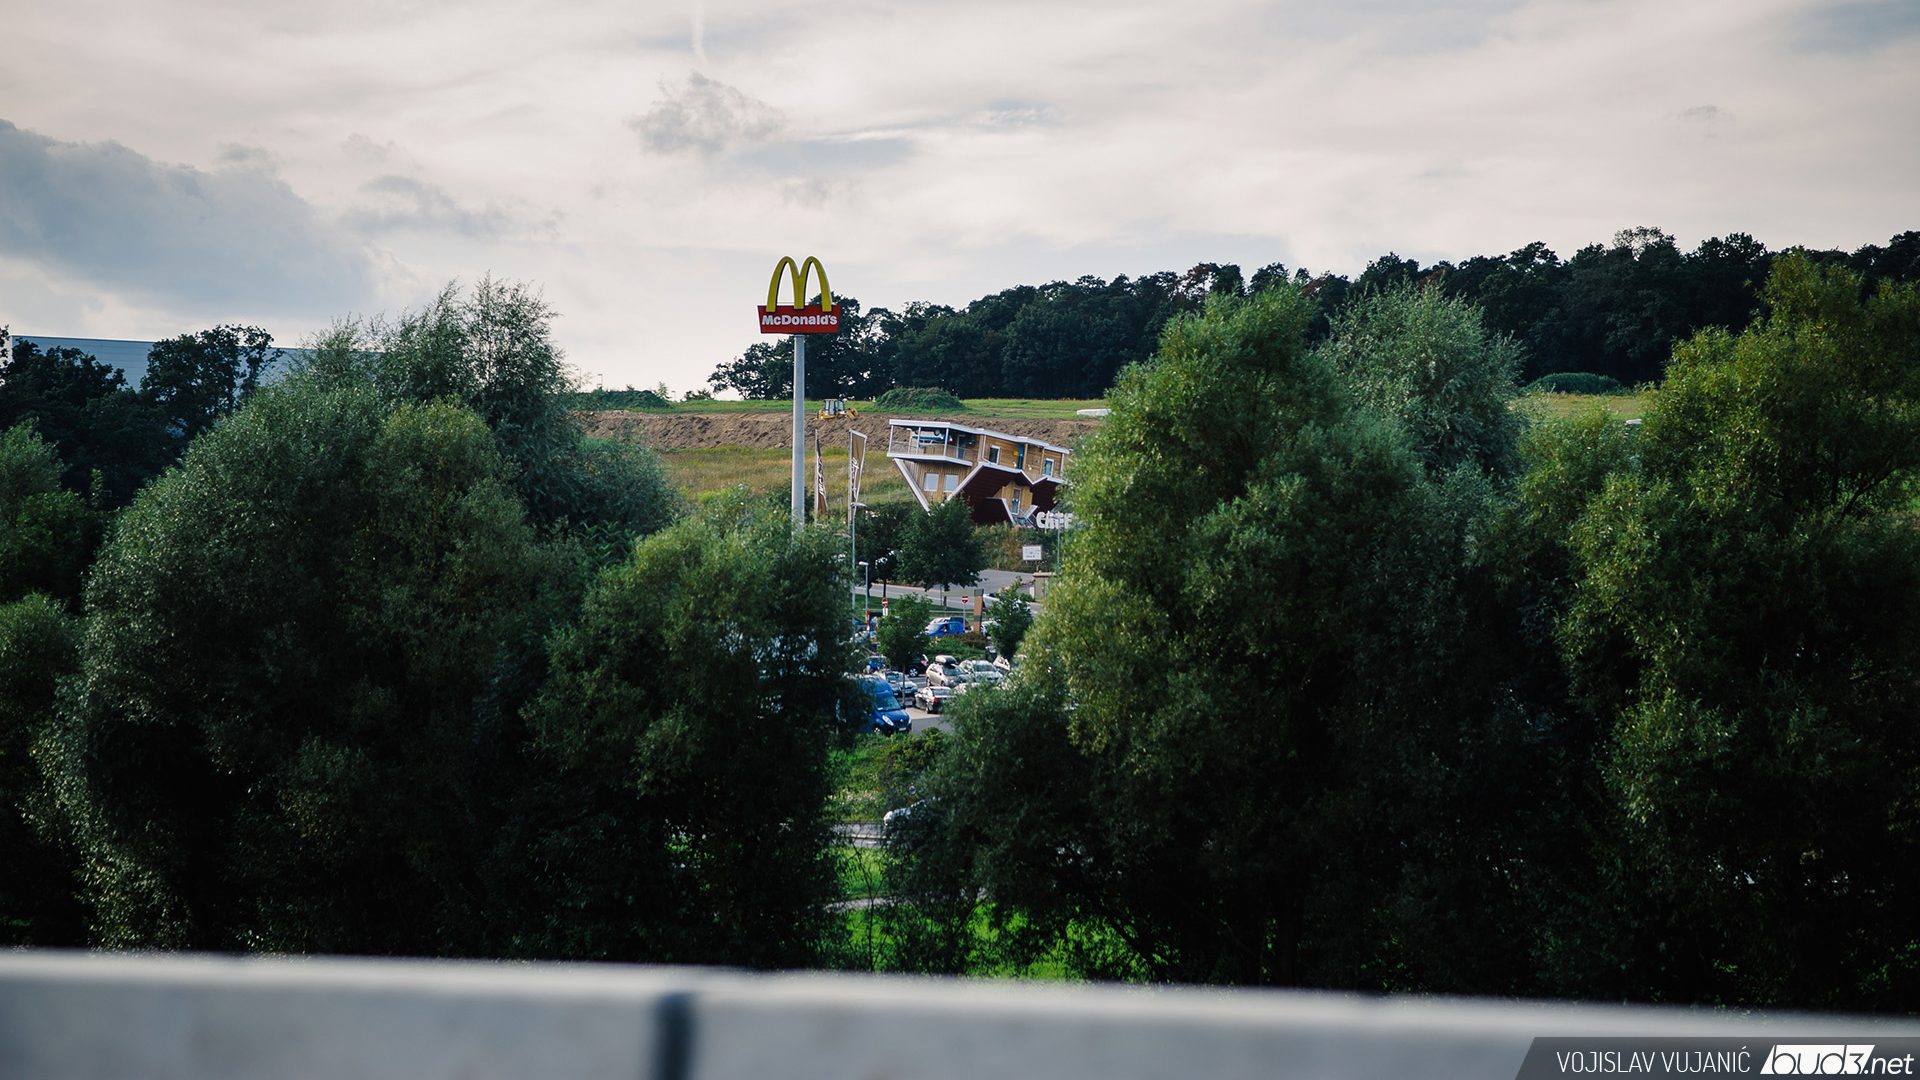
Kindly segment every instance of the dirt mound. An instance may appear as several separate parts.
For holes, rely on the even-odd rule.
[[[602,411],[581,414],[590,435],[640,443],[662,451],[732,446],[771,449],[791,446],[791,413],[677,413],[663,414],[634,411]],[[1100,421],[1091,419],[1049,420],[957,416],[941,418],[960,424],[1071,447]],[[864,411],[850,424],[868,436],[870,450],[885,451],[890,414]],[[809,440],[817,431],[826,445],[845,445],[848,422],[844,417],[822,420],[810,414],[806,421]],[[901,419],[929,420],[923,415]]]

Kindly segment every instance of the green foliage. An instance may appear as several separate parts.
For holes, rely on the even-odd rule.
[[[653,390],[639,389],[630,386],[623,390],[611,390],[600,388],[566,395],[569,409],[584,411],[613,410],[663,410],[672,408],[672,402]]]
[[[66,600],[77,598],[98,528],[96,517],[76,494],[60,487],[60,468],[52,447],[42,441],[30,425],[24,423],[0,433],[0,604],[40,591]]]
[[[987,612],[987,618],[995,624],[987,633],[996,651],[1002,656],[1011,657],[1015,656],[1034,620],[1025,599],[1011,588],[997,595]]]
[[[950,747],[951,739],[937,727],[915,737],[887,739],[876,760],[875,779],[879,787],[881,804],[887,809],[909,806],[929,794],[923,786]]]
[[[1631,392],[1629,388],[1613,377],[1590,372],[1552,372],[1533,381],[1524,388],[1523,393],[1560,393],[1590,395],[1623,395]]]
[[[931,604],[922,597],[901,594],[888,602],[888,615],[880,622],[876,635],[877,648],[893,669],[904,670],[915,658],[928,653],[931,643],[924,629],[934,613]]]
[[[536,523],[552,528],[599,528],[617,530],[626,540],[662,528],[680,511],[657,456],[625,442],[588,444],[570,410],[572,379],[551,336],[552,307],[525,285],[484,278],[467,293],[450,283],[427,308],[386,321],[340,323],[321,341],[308,365],[311,375],[333,386],[370,385],[386,402],[424,404],[444,398],[457,399],[482,418],[511,469],[510,480]]]
[[[921,513],[916,504],[909,502],[886,502],[869,505],[861,513],[856,536],[859,561],[869,562],[869,579],[878,582],[890,582],[898,579],[898,557],[910,529]]]
[[[912,520],[898,554],[898,572],[902,580],[925,587],[938,586],[945,589],[955,584],[972,584],[986,563],[984,548],[972,525],[970,509],[962,498],[954,497],[947,499]]]
[[[1575,584],[1557,632],[1576,700],[1602,724],[1604,779],[1617,811],[1622,848],[1610,857],[1610,893],[1621,909],[1613,959],[1631,983],[1674,998],[1857,1008],[1904,1008],[1920,984],[1911,915],[1920,887],[1920,828],[1911,794],[1920,782],[1920,744],[1910,720],[1920,706],[1920,543],[1910,513],[1920,482],[1920,386],[1911,360],[1920,332],[1920,290],[1888,287],[1862,304],[1860,279],[1794,254],[1778,260],[1765,292],[1769,313],[1744,333],[1702,332],[1679,349],[1625,467],[1609,475],[1569,527]]]
[[[114,510],[130,502],[135,491],[175,459],[185,442],[168,430],[167,418],[158,407],[127,386],[121,372],[76,349],[56,347],[42,352],[33,342],[15,339],[10,356],[0,356],[0,431],[29,421],[56,450],[65,465],[61,480],[66,489],[88,496],[98,508]]]
[[[883,392],[874,402],[875,407],[887,410],[918,411],[964,411],[966,407],[959,397],[947,390],[936,387],[896,387]]]
[[[533,888],[512,950],[519,955],[786,966],[807,962],[821,938],[835,885],[825,813],[828,792],[827,751],[842,716],[863,708],[844,675],[854,658],[843,640],[846,588],[841,544],[823,529],[794,536],[783,514],[736,500],[645,540],[628,563],[604,573],[588,596],[579,621],[554,637],[551,678],[530,712],[538,775],[524,809],[527,831],[508,846]]]
[[[835,398],[869,400],[891,383],[889,343],[879,320],[887,315],[884,310],[865,315],[857,298],[837,294],[834,299],[841,318],[838,333],[806,335],[806,391],[814,399]],[[757,342],[737,357],[717,368],[708,380],[713,390],[733,390],[748,399],[764,400],[793,397],[794,338],[783,336]]]
[[[1328,360],[1365,405],[1399,421],[1406,429],[1413,448],[1430,471],[1443,472],[1468,464],[1500,476],[1513,471],[1519,419],[1509,405],[1516,392],[1514,380],[1519,367],[1519,351],[1511,340],[1485,331],[1479,311],[1461,301],[1447,298],[1436,288],[1417,289],[1407,285],[1356,300],[1335,322],[1332,337],[1322,348]]]
[[[0,606],[0,865],[7,869],[0,877],[0,945],[78,946],[85,943],[84,912],[79,903],[76,870],[45,794],[39,769],[30,756],[33,745],[53,726],[58,682],[78,668],[79,623],[48,596],[33,595]]]
[[[388,408],[368,391],[301,378],[255,393],[241,409],[195,442],[180,465],[148,488],[122,518],[90,578],[82,693],[44,744],[43,765],[84,857],[84,882],[102,945],[431,954],[487,952],[499,898],[485,886],[488,841],[504,810],[500,796],[526,769],[512,757],[516,689],[527,684],[522,661],[554,614],[543,601],[565,585],[566,564],[537,546],[485,423],[456,402]]]
[[[233,411],[257,386],[262,372],[285,355],[272,347],[272,335],[257,327],[225,325],[156,342],[149,350],[147,371],[141,382],[142,395],[157,406],[170,424],[188,441],[211,427],[219,418]]]
[[[1109,422],[1082,445],[1071,501],[1080,522],[1020,673],[1005,692],[967,696],[953,714],[959,743],[940,791],[946,821],[901,868],[915,883],[925,967],[960,965],[966,900],[984,888],[1005,926],[1026,928],[1007,947],[1039,952],[1077,925],[1098,928],[1072,962],[1081,972],[1185,981],[1403,987],[1440,984],[1502,987],[1523,963],[1489,923],[1505,916],[1494,858],[1454,869],[1484,823],[1438,811],[1464,795],[1455,770],[1511,738],[1510,728],[1491,722],[1467,568],[1466,538],[1496,490],[1473,469],[1431,476],[1404,439],[1401,423],[1357,404],[1326,357],[1304,347],[1314,307],[1298,290],[1275,287],[1248,301],[1215,299],[1203,317],[1171,323],[1158,359],[1121,377]],[[1458,904],[1472,911],[1440,928],[1431,916]]]

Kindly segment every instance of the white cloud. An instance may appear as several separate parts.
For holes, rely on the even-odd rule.
[[[83,144],[60,142],[0,120],[0,250],[9,261],[28,263],[91,287],[150,300],[252,305],[271,310],[326,310],[365,302],[371,297],[372,261],[367,252],[334,234],[316,211],[276,177],[263,152],[251,149],[227,157],[243,166],[211,172],[157,162],[117,143]]]
[[[629,118],[627,122],[649,151],[668,154],[690,151],[711,155],[768,137],[779,131],[786,121],[778,110],[723,83],[708,78],[696,71],[689,74],[684,87],[676,90],[662,83],[662,98],[643,114]]]
[[[1183,268],[1198,261],[1274,262],[1354,273],[1388,248],[1423,260],[1507,251],[1539,239],[1565,254],[1631,225],[1660,225],[1688,243],[1738,228],[1771,245],[1857,246],[1915,226],[1912,176],[1920,175],[1920,29],[1905,0],[1829,5],[1816,0],[1481,0],[1440,6],[1411,0],[1223,0],[1181,8],[1135,0],[1092,5],[853,3],[822,13],[746,0],[703,0],[673,8],[595,0],[542,9],[492,0],[332,5],[222,0],[160,10],[128,0],[76,0],[12,14],[0,92],[15,123],[71,146],[116,144],[147,162],[170,161],[249,206],[286,206],[301,230],[364,258],[339,274],[378,293],[349,303],[391,308],[417,303],[448,278],[486,273],[541,281],[563,316],[556,333],[582,367],[616,384],[697,386],[716,363],[756,340],[749,312],[779,254],[820,255],[839,289],[871,305],[927,299],[956,305],[1014,283]],[[98,301],[58,309],[86,326],[34,326],[43,333],[118,336],[109,318],[187,308],[194,279],[94,262],[61,269]],[[122,224],[162,213],[173,237],[194,229],[179,207],[120,196],[101,216]],[[74,55],[88,56],[88,78],[71,78]]]

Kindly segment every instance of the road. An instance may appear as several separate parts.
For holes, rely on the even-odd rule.
[[[1016,580],[1024,584],[1032,581],[1032,572],[1013,572],[997,570],[983,570],[974,585],[957,585],[945,591],[946,605],[949,610],[973,612],[973,598],[982,590],[995,594],[1013,585]],[[870,597],[873,607],[878,608],[884,596],[888,598],[904,594],[924,597],[938,609],[943,593],[938,589],[924,589],[898,584],[887,584],[884,589],[879,583],[871,583],[870,592],[857,587],[853,590],[855,597]],[[1033,605],[1037,614],[1039,605]]]

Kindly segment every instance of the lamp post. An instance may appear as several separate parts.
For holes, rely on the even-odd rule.
[[[870,614],[871,593],[870,588],[870,565],[868,561],[862,559],[858,564],[863,573],[863,596],[862,619],[863,626],[868,625]]]

